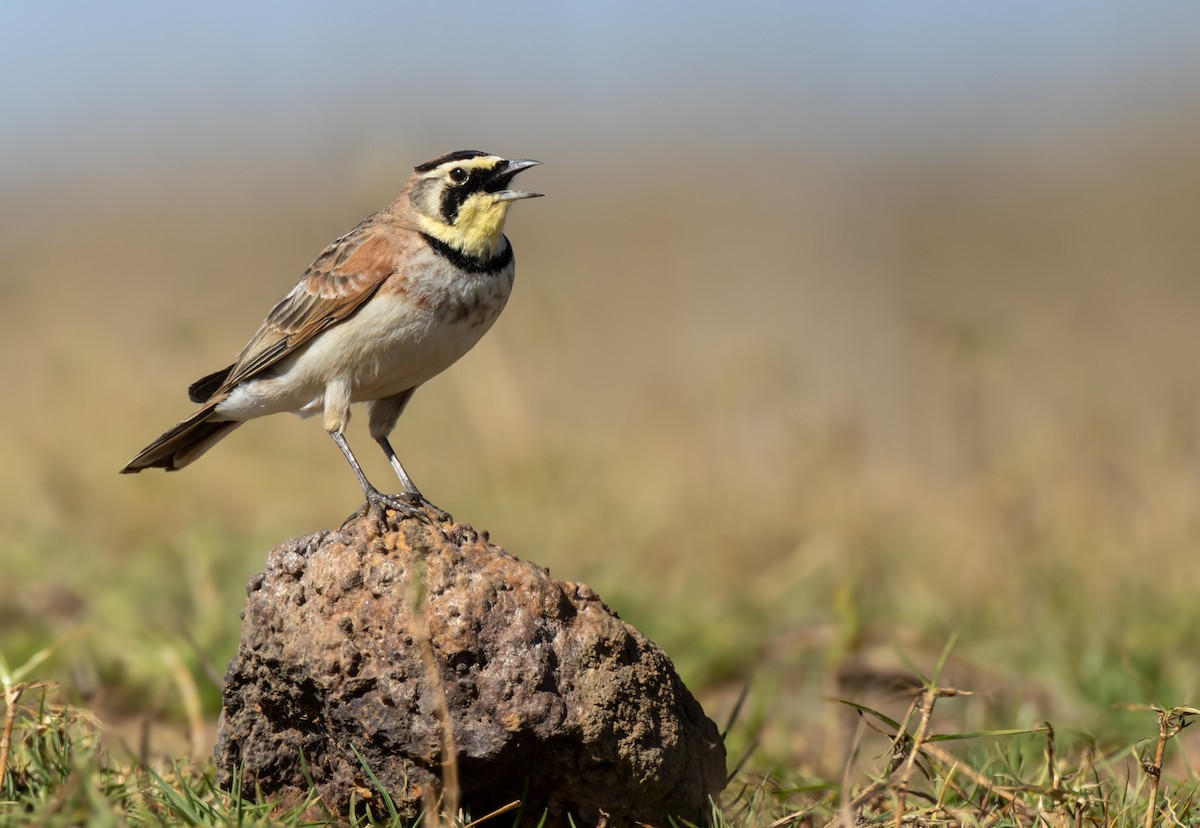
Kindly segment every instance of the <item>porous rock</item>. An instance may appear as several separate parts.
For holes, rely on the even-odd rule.
[[[383,814],[382,787],[402,816],[413,818],[442,792],[446,767],[442,721],[449,721],[462,807],[477,818],[515,799],[523,799],[526,824],[565,825],[569,814],[575,825],[667,825],[672,817],[703,824],[709,798],[725,784],[725,751],[716,727],[682,683],[663,651],[610,610],[587,585],[552,580],[547,570],[513,557],[465,524],[397,518],[392,512],[355,517],[338,531],[324,531],[286,543],[271,551],[265,571],[250,581],[239,649],[228,670],[216,753],[219,781],[228,788],[240,773],[242,794],[274,799],[285,807],[301,803],[314,785],[329,813],[345,816],[353,801]]]

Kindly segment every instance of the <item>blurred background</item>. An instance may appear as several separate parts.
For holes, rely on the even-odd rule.
[[[203,757],[219,705],[219,678],[236,645],[245,583],[279,541],[339,524],[362,500],[346,462],[315,422],[279,417],[247,425],[183,475],[115,473],[137,450],[190,411],[186,385],[228,362],[324,245],[394,197],[415,163],[463,147],[544,161],[521,180],[548,198],[515,206],[507,226],[519,261],[516,291],[499,324],[468,357],[419,392],[392,439],[413,477],[438,504],[559,577],[589,582],[619,613],[661,644],[718,720],[749,685],[749,724],[731,738],[762,743],[755,762],[837,762],[839,717],[825,698],[885,687],[899,668],[926,670],[954,634],[956,679],[982,694],[968,709],[1015,727],[1051,716],[1080,729],[1112,728],[1112,702],[1195,703],[1200,472],[1200,278],[1200,4],[1082,0],[990,3],[514,3],[7,3],[0,7],[0,280],[0,651],[14,664],[44,645],[65,642],[49,670],[113,729],[184,735]],[[375,482],[393,483],[359,416],[349,436]]]

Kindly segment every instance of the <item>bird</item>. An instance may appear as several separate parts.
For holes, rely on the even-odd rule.
[[[397,198],[388,207],[370,215],[322,251],[291,290],[271,311],[231,365],[200,378],[188,388],[189,399],[202,406],[141,450],[120,472],[135,473],[155,467],[174,472],[189,465],[246,421],[274,414],[322,415],[324,427],[350,465],[370,506],[414,515],[431,504],[411,480],[388,438],[417,388],[465,355],[494,323],[510,297],[515,275],[514,249],[502,230],[512,202],[543,195],[511,188],[515,175],[541,162],[508,159],[476,150],[459,150],[417,165]],[[346,440],[345,431],[354,403],[365,403],[370,435],[382,449],[404,488],[398,495],[384,494],[369,481]]]

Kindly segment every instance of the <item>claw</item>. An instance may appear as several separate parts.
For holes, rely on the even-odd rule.
[[[364,504],[364,506],[347,516],[342,523],[339,530],[345,530],[346,527],[353,522],[362,518],[370,508],[370,504]]]
[[[437,522],[441,523],[452,522],[452,516],[434,505],[418,492],[410,492],[394,495],[385,494],[372,487],[366,491],[368,509],[379,509],[381,518],[385,517],[386,510],[390,509],[405,517],[411,517],[429,523]]]

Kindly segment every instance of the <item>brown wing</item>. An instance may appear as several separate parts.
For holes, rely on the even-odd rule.
[[[394,271],[396,263],[394,228],[380,221],[377,214],[365,220],[349,233],[333,243],[321,253],[285,298],[272,309],[256,333],[247,344],[221,383],[219,393],[258,375],[324,330],[349,317],[376,292],[385,279]]]

